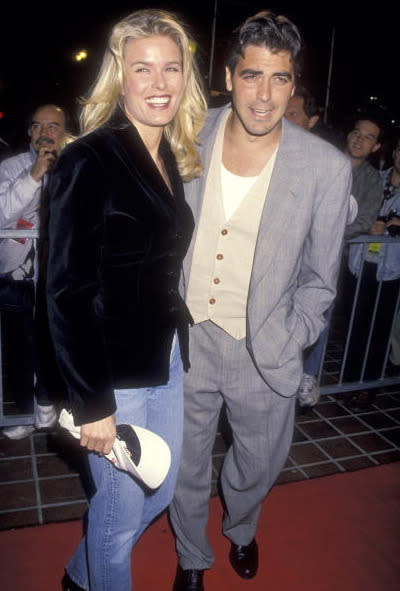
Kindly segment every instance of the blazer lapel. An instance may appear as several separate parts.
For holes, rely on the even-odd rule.
[[[135,178],[135,182],[140,182],[148,197],[155,205],[163,207],[167,204],[175,208],[173,197],[171,194],[141,138],[139,133],[135,127],[131,124],[119,108],[118,109],[109,124],[113,132],[113,137],[116,143],[114,151],[129,172]],[[162,138],[160,146],[160,151],[166,161],[165,163],[167,170],[171,169],[171,156],[168,151],[169,149],[166,139]],[[172,183],[176,186],[176,177]],[[173,165],[176,167],[175,160]]]
[[[296,195],[301,187],[306,162],[297,133],[297,129],[283,120],[282,125],[282,135],[261,218],[255,252],[250,287],[250,291],[254,289],[262,278],[268,275],[271,264],[275,257],[282,253],[282,245],[287,245],[291,238],[291,221],[296,213]]]
[[[195,230],[192,238],[191,243],[184,261],[184,272],[187,279],[189,276],[193,252],[197,234],[198,222],[201,212],[207,179],[208,172],[210,167],[211,159],[216,137],[221,120],[224,116],[226,110],[229,106],[225,107],[227,108],[209,111],[210,115],[207,119],[199,138],[199,144],[198,148],[200,157],[203,164],[203,173],[198,177],[184,185],[186,200],[192,211],[195,221]]]

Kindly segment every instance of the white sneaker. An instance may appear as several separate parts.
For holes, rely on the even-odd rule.
[[[38,429],[49,429],[56,425],[57,419],[57,413],[55,407],[52,405],[37,405],[37,408],[35,418],[35,427]]]
[[[300,407],[312,407],[316,405],[320,397],[320,393],[316,377],[308,374],[304,373],[302,379],[299,389],[297,393],[299,403]]]
[[[22,439],[26,437],[35,430],[35,427],[31,425],[21,425],[17,426],[5,427],[2,431],[4,435],[10,439],[14,440],[18,440]]]

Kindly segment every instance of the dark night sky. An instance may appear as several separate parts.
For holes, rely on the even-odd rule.
[[[30,7],[24,10],[18,2],[15,9],[7,7],[2,20],[0,86],[0,111],[5,112],[0,124],[0,134],[12,144],[20,141],[24,135],[27,116],[36,105],[45,102],[55,102],[67,108],[75,122],[78,109],[77,98],[86,93],[96,74],[112,24],[133,10],[147,5],[116,0],[101,10],[98,3],[80,2]],[[248,16],[263,8],[270,8],[291,18],[302,31],[306,45],[306,57],[303,81],[315,95],[320,105],[324,105],[332,30],[336,30],[331,93],[330,120],[335,124],[364,104],[369,96],[377,96],[380,103],[388,108],[387,114],[399,116],[398,100],[397,21],[389,16],[364,9],[363,14],[330,8],[323,3],[313,4],[307,3],[304,9],[300,3],[268,6],[252,0],[219,0],[213,82],[212,89],[223,90],[223,70],[222,55],[229,32]],[[214,0],[203,0],[196,2],[172,0],[167,3],[152,3],[146,6],[164,8],[178,12],[188,24],[198,44],[198,56],[203,74],[208,74]],[[77,64],[72,58],[75,51],[83,48],[88,50],[90,59]]]

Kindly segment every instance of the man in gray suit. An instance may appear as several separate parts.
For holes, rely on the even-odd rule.
[[[232,96],[232,105],[210,111],[202,133],[200,146],[205,170],[203,176],[187,185],[187,197],[197,221],[196,233],[185,263],[186,297],[194,322],[190,337],[191,366],[185,386],[185,431],[180,473],[170,515],[177,538],[179,563],[173,591],[203,591],[203,572],[213,564],[213,552],[206,535],[212,468],[211,457],[221,406],[225,403],[233,440],[221,472],[221,485],[224,501],[223,533],[231,541],[230,562],[240,577],[251,578],[257,573],[258,551],[255,535],[261,505],[286,461],[293,434],[295,398],[302,374],[302,350],[316,341],[324,326],[324,314],[334,297],[344,232],[349,206],[351,171],[348,159],[329,144],[283,119],[287,104],[294,91],[301,45],[299,31],[287,18],[263,11],[247,20],[235,33],[226,68],[226,85]]]

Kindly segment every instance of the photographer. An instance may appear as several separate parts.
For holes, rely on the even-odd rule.
[[[359,380],[374,310],[376,296],[381,282],[381,288],[364,376],[366,380],[376,379],[381,376],[395,311],[400,281],[400,243],[383,243],[378,242],[366,244],[351,244],[349,255],[349,266],[354,282],[354,289],[361,269],[362,273],[359,293],[345,371],[345,380]],[[383,198],[378,218],[370,228],[369,234],[377,236],[387,235],[400,236],[400,143],[398,140],[393,155],[394,167],[381,173],[383,188]],[[366,249],[364,266],[362,262],[364,249]]]
[[[23,238],[0,239],[0,309],[2,320],[2,351],[7,369],[7,384],[15,399],[19,413],[30,415],[33,411],[33,387],[36,347],[34,343],[34,270],[35,248],[32,240]],[[43,105],[36,109],[32,116],[28,130],[30,141],[29,150],[5,160],[0,165],[0,229],[33,229],[39,226],[39,211],[42,206],[48,174],[66,137],[66,119],[62,109],[54,105]],[[56,413],[46,394],[45,389],[38,380],[36,387],[36,396],[38,404],[35,419],[35,428],[49,428],[56,422]],[[3,428],[3,434],[12,439],[22,439],[35,429],[32,425]]]

